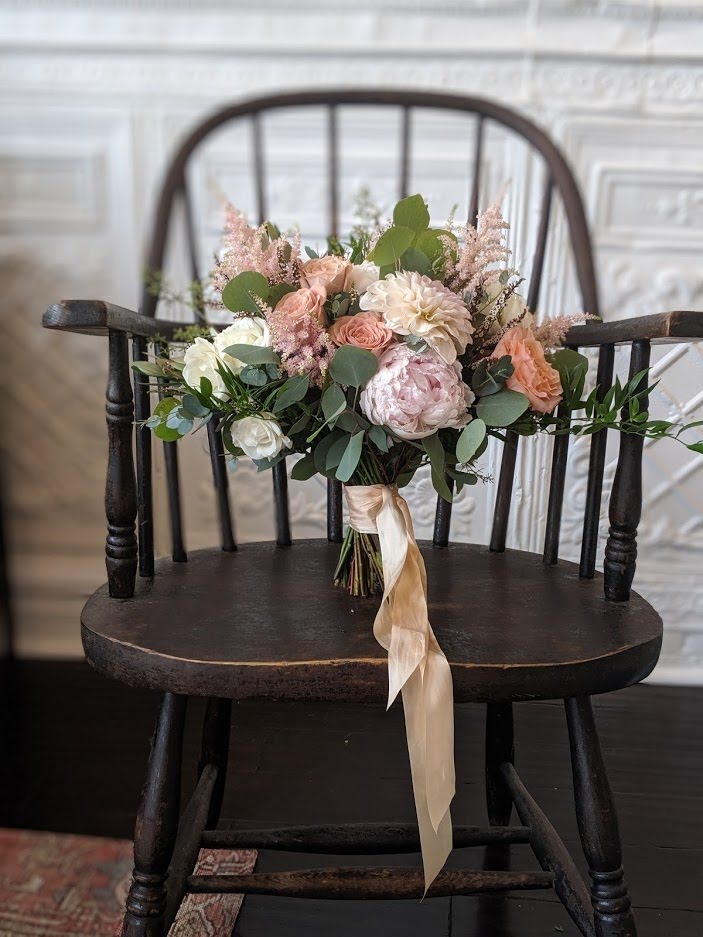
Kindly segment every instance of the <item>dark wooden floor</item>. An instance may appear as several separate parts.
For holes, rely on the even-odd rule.
[[[131,691],[96,676],[84,664],[23,662],[18,666],[10,711],[7,699],[0,700],[5,749],[0,753],[0,824],[114,836],[130,836],[156,704],[152,694]],[[638,914],[640,937],[701,937],[703,930],[703,690],[639,687],[597,700],[597,716],[621,818],[627,873]],[[226,815],[248,824],[414,818],[403,727],[399,710],[386,714],[380,701],[378,707],[238,704],[234,710],[233,753],[225,807]],[[497,899],[464,899],[395,903],[339,903],[247,898],[235,932],[238,937],[331,937],[444,937],[542,937],[559,934],[575,937],[577,932],[550,893]],[[570,846],[577,847],[563,711],[559,704],[533,703],[516,706],[517,760],[522,776]],[[484,823],[482,780],[482,710],[468,705],[457,711],[457,766],[460,783],[453,813],[459,823]],[[189,712],[186,758],[194,764],[201,707],[197,702]],[[512,847],[512,867],[535,868],[528,847]],[[260,857],[260,867],[283,867],[283,857],[267,854]],[[483,863],[483,851],[464,850],[462,862]],[[308,866],[320,860],[297,857],[294,862]],[[7,676],[2,681],[3,696],[12,689]]]

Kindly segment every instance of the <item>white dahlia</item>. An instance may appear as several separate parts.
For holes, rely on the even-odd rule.
[[[470,314],[463,300],[440,282],[415,272],[400,272],[387,275],[385,279],[371,284],[360,300],[360,308],[379,313],[391,329],[399,335],[413,335],[423,340],[449,364],[453,363],[471,341],[474,328],[470,320]]]

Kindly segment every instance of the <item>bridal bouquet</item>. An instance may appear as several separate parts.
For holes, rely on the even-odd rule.
[[[344,482],[350,521],[334,580],[353,595],[384,594],[373,632],[389,656],[389,704],[402,691],[426,881],[429,886],[451,850],[450,803],[454,793],[453,730],[451,673],[428,620],[425,570],[401,488],[427,463],[436,492],[447,501],[465,485],[474,485],[482,475],[476,465],[491,435],[503,438],[507,432],[593,433],[607,427],[654,437],[680,434],[664,421],[650,421],[641,401],[647,392],[644,372],[615,387],[600,401],[596,389],[584,397],[588,359],[560,344],[575,318],[563,316],[538,326],[520,291],[520,275],[508,266],[507,227],[498,204],[486,210],[473,225],[432,227],[424,198],[416,194],[396,204],[391,224],[355,228],[345,244],[331,238],[323,255],[301,247],[299,234],[284,236],[271,222],[251,227],[240,212],[229,208],[224,246],[211,283],[220,304],[233,313],[233,322],[218,332],[204,325],[187,330],[175,351],[133,367],[158,381],[161,398],[147,423],[161,440],[173,441],[214,419],[232,459],[250,458],[263,471],[290,454],[300,454],[290,474],[302,480],[317,474]]]

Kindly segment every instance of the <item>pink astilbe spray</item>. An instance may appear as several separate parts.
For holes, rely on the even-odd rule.
[[[562,315],[547,319],[539,325],[533,327],[534,337],[547,349],[554,349],[562,346],[567,333],[573,326],[582,324],[587,320],[595,319],[598,317],[585,313],[579,313],[570,315]]]
[[[265,223],[256,228],[249,225],[244,214],[228,203],[222,255],[212,275],[213,286],[221,291],[229,280],[245,271],[256,271],[272,283],[286,283],[297,285],[300,279],[300,262],[301,240],[299,232],[295,232],[290,239],[283,236],[272,239]]]
[[[273,348],[280,355],[283,368],[289,376],[308,373],[312,384],[321,386],[336,348],[327,331],[321,327],[312,315],[305,314],[293,319],[280,309],[266,310],[265,315],[270,327]]]
[[[459,238],[458,244],[451,242],[446,267],[446,283],[454,292],[475,295],[477,291],[491,284],[500,275],[500,271],[492,266],[496,264],[504,264],[508,259],[510,252],[506,244],[505,233],[509,226],[503,217],[500,200],[478,216],[476,227],[468,224],[454,228]],[[452,251],[457,253],[455,258],[451,256]]]

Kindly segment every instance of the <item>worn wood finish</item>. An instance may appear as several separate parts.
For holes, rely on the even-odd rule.
[[[163,441],[164,462],[166,474],[166,484],[169,512],[169,520],[171,536],[171,553],[173,561],[180,563],[188,561],[184,543],[179,461],[179,454],[178,443],[174,441]],[[169,350],[159,342],[158,347],[159,354],[166,356]],[[159,397],[163,396],[163,381],[159,378]]]
[[[559,553],[559,546],[568,452],[570,439],[569,434],[554,436],[546,526],[543,555],[543,561],[549,565],[557,564]],[[567,406],[559,405],[559,416],[568,419],[569,413]]]
[[[314,899],[356,900],[421,899],[424,891],[424,879],[422,870],[372,867],[352,867],[346,868],[298,870],[289,872],[255,873],[243,875],[193,875],[188,880],[188,891],[197,894],[253,894]],[[543,889],[552,887],[553,875],[543,872],[498,872],[467,870],[445,870],[440,872],[430,887],[425,897],[434,898],[452,895],[470,895],[522,890]]]
[[[452,504],[438,495],[435,513],[435,520],[433,534],[433,545],[436,547],[447,547],[449,540],[451,522]],[[454,492],[454,481],[448,477],[445,478],[450,491]]]
[[[511,703],[499,702],[488,702],[486,712],[485,749],[485,778],[487,810],[489,821],[495,828],[509,824],[512,811],[512,797],[502,773],[502,764],[507,763],[514,764],[513,708]]]
[[[154,582],[139,580],[135,599],[114,604],[104,588],[91,597],[83,613],[83,640],[88,659],[101,671],[135,685],[161,687],[188,694],[238,698],[259,697],[340,700],[383,700],[387,693],[387,659],[371,632],[378,605],[378,597],[356,598],[330,586],[339,548],[325,540],[307,540],[282,550],[270,543],[242,544],[235,554],[213,549],[193,552],[186,566],[159,560]],[[559,697],[565,693],[604,692],[642,679],[655,665],[661,642],[661,619],[636,593],[628,604],[605,601],[599,575],[594,582],[580,579],[575,564],[546,567],[537,555],[512,551],[497,555],[480,546],[453,544],[441,550],[421,542],[428,574],[429,612],[437,638],[452,666],[456,701],[484,701]]]
[[[153,486],[152,481],[152,431],[143,424],[151,414],[151,399],[149,378],[134,371],[135,448],[136,456],[136,472],[138,524],[139,575],[149,578],[153,576],[154,568]],[[134,361],[146,361],[148,356],[148,344],[142,336],[136,336],[132,343]]]
[[[135,531],[135,521],[137,513],[136,485],[132,453],[133,399],[127,337],[122,333],[109,331],[109,376],[106,394],[106,414],[108,438],[108,463],[105,494],[105,509],[107,521],[106,564],[110,595],[115,598],[127,598],[133,596],[137,565],[138,546]]]
[[[590,697],[569,698],[565,702],[571,750],[574,790],[579,833],[592,880],[591,891],[596,937],[636,937],[637,932],[622,866],[622,850],[615,806],[602,755]]]
[[[218,768],[213,764],[207,764],[201,774],[192,796],[181,818],[166,881],[167,896],[164,923],[164,933],[167,933],[177,914],[186,891],[188,877],[194,872],[200,851],[201,836],[207,822],[215,786],[218,779]]]
[[[165,692],[160,708],[135,830],[134,863],[133,879],[128,896],[121,937],[163,937],[166,906],[166,877],[176,839],[178,823],[182,750],[186,705],[186,698]]]
[[[609,502],[609,534],[605,548],[604,571],[604,587],[607,598],[617,602],[629,600],[636,567],[637,549],[636,537],[642,509],[642,458],[644,438],[633,434],[621,434],[618,461]],[[649,367],[650,357],[650,343],[645,341],[639,341],[632,344],[629,375],[630,379]],[[647,410],[647,395],[639,402],[642,413]],[[646,375],[641,379],[640,386],[644,386],[647,379]]]
[[[600,514],[603,490],[603,482],[608,434],[602,431],[591,437],[586,495],[580,563],[580,575],[584,578],[594,578],[599,538]],[[600,347],[596,379],[598,399],[602,401],[612,385],[614,368],[614,344],[606,344]]]
[[[212,698],[208,700],[204,719],[201,748],[198,766],[199,778],[208,767],[216,768],[216,777],[209,801],[209,809],[206,820],[206,826],[215,827],[219,821],[226,779],[229,752],[232,700]]]
[[[550,822],[529,793],[512,764],[506,761],[500,770],[508,788],[520,819],[531,831],[530,842],[534,852],[543,869],[554,875],[554,888],[564,906],[584,937],[594,937],[593,915],[591,910],[589,893],[577,868],[565,845]]]
[[[292,542],[291,536],[288,491],[288,481],[285,457],[272,468],[276,523],[276,542],[278,546],[289,546]]]
[[[411,824],[371,823],[367,824],[347,824],[320,826],[298,826],[273,829],[249,829],[229,828],[204,830],[201,840],[203,847],[222,849],[239,849],[250,848],[323,855],[373,855],[415,853],[421,851],[417,825]],[[453,829],[453,844],[455,849],[490,845],[524,844],[530,841],[530,831],[527,827],[514,826],[474,827],[455,825]]]
[[[327,479],[327,537],[330,542],[341,543],[343,539],[343,487],[340,481],[332,479]]]
[[[505,551],[513,485],[519,441],[519,437],[515,432],[507,431],[501,461],[501,467],[497,487],[490,546],[490,551],[500,553]]]

